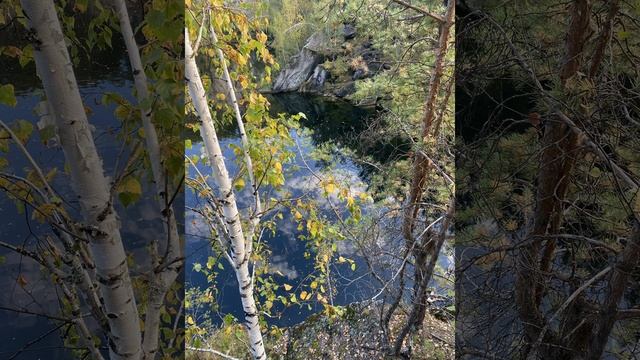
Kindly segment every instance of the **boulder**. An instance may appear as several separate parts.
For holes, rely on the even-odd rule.
[[[321,65],[317,65],[313,71],[312,75],[308,78],[300,88],[300,91],[305,92],[322,92],[325,83],[330,77],[330,73]]]
[[[353,24],[345,23],[343,26],[342,32],[345,40],[349,40],[355,38],[357,33],[355,26]]]
[[[355,82],[351,81],[351,82],[346,83],[338,88],[333,92],[336,97],[343,98],[352,94],[356,92],[356,89]]]
[[[293,57],[289,63],[278,75],[273,83],[272,90],[274,93],[289,92],[297,91],[313,74],[318,65],[324,60],[324,47],[326,44],[326,38],[322,32],[317,32],[309,38],[307,42],[301,51]]]

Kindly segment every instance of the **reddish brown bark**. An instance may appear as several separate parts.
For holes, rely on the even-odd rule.
[[[562,209],[575,159],[577,147],[577,137],[565,124],[557,119],[549,119],[546,121],[542,143],[543,148],[537,182],[536,205],[533,228],[529,234],[531,245],[523,248],[518,257],[518,267],[516,277],[515,298],[519,316],[522,321],[526,340],[530,343],[535,341],[546,322],[539,308],[544,290],[545,281],[543,274],[549,271],[551,266],[556,243],[554,239],[548,240],[541,257],[545,235],[556,233],[562,221]],[[590,6],[588,0],[575,0],[572,5],[570,22],[565,43],[565,56],[559,74],[560,80],[563,85],[579,71],[590,18]],[[545,343],[555,342],[551,334],[545,339]]]

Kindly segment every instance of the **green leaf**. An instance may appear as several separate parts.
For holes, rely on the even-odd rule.
[[[132,177],[128,177],[118,186],[119,198],[123,205],[126,207],[133,203],[139,199],[142,193],[142,188],[139,182],[136,178]]]
[[[146,19],[149,26],[157,30],[158,29],[164,24],[165,20],[165,16],[164,12],[154,9],[148,12]]]
[[[618,31],[617,34],[617,38],[620,40],[624,40],[630,37],[630,32],[626,31]]]
[[[86,12],[88,5],[88,0],[76,0],[74,7],[77,11],[82,13]]]
[[[226,314],[224,318],[223,319],[224,324],[227,326],[231,325],[234,321],[235,320],[232,314]]]
[[[216,259],[210,256],[207,261],[206,267],[211,270],[213,267],[216,261],[214,260]]]
[[[22,143],[26,143],[33,131],[33,124],[30,122],[25,120],[19,119],[13,127],[14,128],[13,130],[15,134],[19,139]]]
[[[162,313],[161,318],[164,323],[171,323],[171,318],[169,314],[165,312],[166,313]]]
[[[17,99],[16,101],[14,90],[14,86],[11,84],[8,84],[0,86],[0,104],[1,104],[13,107],[17,104]]]
[[[195,263],[193,266],[194,271],[196,272],[200,272],[202,269],[202,265],[199,263]]]

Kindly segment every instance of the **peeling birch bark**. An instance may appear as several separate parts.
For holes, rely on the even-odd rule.
[[[253,284],[249,271],[245,237],[243,231],[231,180],[227,170],[214,126],[206,95],[191,46],[187,29],[185,29],[185,70],[189,93],[196,111],[202,122],[201,127],[201,133],[210,162],[213,169],[213,177],[223,198],[221,200],[226,227],[231,241],[231,255],[238,284],[245,317],[245,326],[247,331],[252,357],[259,360],[267,359],[258,320],[258,316],[253,293]]]
[[[104,174],[101,159],[98,155],[82,102],[68,52],[53,1],[33,0],[22,0],[23,11],[28,18],[31,29],[36,38],[34,42],[36,68],[44,86],[46,96],[54,111],[57,131],[70,172],[73,187],[78,198],[90,240],[90,248],[94,257],[99,287],[110,328],[109,341],[110,359],[141,359],[141,333],[139,327],[139,318],[118,223],[111,199],[109,182]]]

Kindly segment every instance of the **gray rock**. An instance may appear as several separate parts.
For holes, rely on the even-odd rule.
[[[321,92],[323,88],[326,81],[330,78],[330,73],[321,65],[317,65],[312,74],[305,82],[300,88],[300,91],[307,92]]]
[[[344,24],[342,29],[343,35],[345,40],[349,40],[355,38],[355,37],[357,33],[355,26],[352,24]]]
[[[357,69],[352,76],[352,79],[355,80],[363,79],[367,77],[368,77],[368,73],[366,70],[362,69]]]
[[[342,98],[348,96],[356,92],[355,82],[352,81],[347,83],[341,87],[334,91],[334,95],[340,98]]]
[[[298,90],[309,78],[313,74],[314,70],[324,59],[323,51],[326,43],[326,38],[321,32],[317,32],[309,38],[306,44],[300,52],[294,56],[284,69],[279,73],[272,86],[272,91],[276,93],[281,92],[292,92]]]

